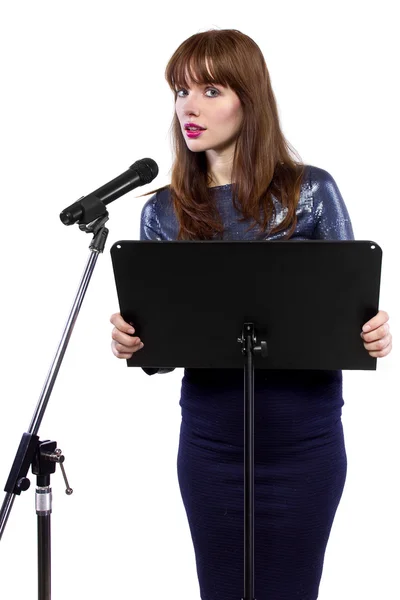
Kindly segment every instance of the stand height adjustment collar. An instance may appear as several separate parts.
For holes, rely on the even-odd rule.
[[[40,442],[36,454],[35,459],[32,465],[32,471],[37,477],[37,485],[41,487],[50,486],[50,475],[55,473],[56,463],[59,463],[66,486],[66,495],[72,495],[73,491],[68,482],[63,465],[65,458],[62,454],[61,450],[57,448],[57,443],[54,441],[45,440],[47,441]]]
[[[245,355],[249,352],[256,355],[260,355],[265,359],[268,355],[267,342],[264,340],[261,341],[259,346],[256,346],[257,338],[256,339],[254,324],[252,323],[245,323],[243,327],[242,333],[242,337],[237,338],[238,343],[242,344],[242,354]]]

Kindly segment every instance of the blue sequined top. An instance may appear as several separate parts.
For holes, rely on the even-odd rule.
[[[291,239],[305,240],[310,239],[341,240],[353,240],[354,236],[351,221],[346,207],[335,180],[328,172],[318,167],[307,165],[305,169],[297,211],[297,225]],[[140,240],[176,240],[179,228],[168,187],[152,196],[145,204],[142,210]],[[231,197],[231,183],[226,185],[209,188],[217,204],[217,208],[223,220],[224,226],[223,240],[259,240],[263,239],[276,240],[283,239],[288,230],[283,230],[267,238],[265,233],[256,228],[246,231],[252,223],[248,221],[238,222],[241,216],[234,207]],[[274,225],[278,225],[285,217],[286,210],[277,199],[273,198],[276,210],[276,215]]]
[[[317,239],[322,240],[353,240],[354,236],[351,221],[345,204],[335,180],[327,171],[314,166],[306,165],[302,182],[299,202],[296,209],[297,219],[296,229],[290,239],[305,240]],[[176,240],[179,228],[168,187],[152,196],[143,207],[141,215],[140,240]],[[289,229],[283,230],[269,236],[258,228],[246,231],[252,223],[248,221],[238,222],[241,216],[234,207],[231,196],[231,183],[220,186],[209,188],[224,223],[224,231],[222,239],[231,241],[240,240],[281,240]],[[276,210],[274,225],[279,224],[284,219],[286,210],[277,199],[273,198]],[[157,369],[145,368],[144,371],[149,374],[169,372],[174,369]]]

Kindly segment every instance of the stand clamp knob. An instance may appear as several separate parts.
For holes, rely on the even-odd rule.
[[[16,485],[17,489],[21,491],[25,491],[29,489],[30,485],[30,481],[27,477],[23,477],[18,480]]]
[[[261,341],[259,346],[254,347],[253,351],[254,351],[255,354],[261,354],[262,357],[265,358],[268,356],[267,343],[266,341]]]
[[[65,491],[67,495],[71,495],[73,493],[73,489],[69,485],[66,475],[65,470],[62,463],[65,461],[65,457],[62,454],[62,449],[57,449],[53,452],[43,452],[42,455],[45,459],[50,461],[59,463],[62,473],[66,487]]]

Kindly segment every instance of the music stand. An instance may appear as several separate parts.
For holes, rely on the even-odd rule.
[[[244,436],[244,544],[244,594],[242,600],[254,600],[254,369],[376,370],[376,360],[366,352],[360,334],[362,325],[378,312],[382,255],[382,249],[373,241],[356,241],[294,240],[285,241],[118,241],[110,248],[121,314],[125,321],[133,323],[145,346],[127,361],[128,366],[148,368],[244,368],[245,431]]]

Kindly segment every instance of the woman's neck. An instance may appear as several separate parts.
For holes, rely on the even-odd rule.
[[[231,149],[218,154],[216,151],[206,151],[208,166],[208,172],[211,176],[212,180],[209,187],[214,187],[229,184],[231,183],[233,160],[233,151]]]

